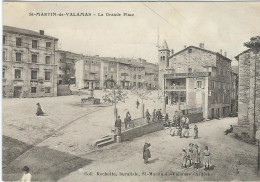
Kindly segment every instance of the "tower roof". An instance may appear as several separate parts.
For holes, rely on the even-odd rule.
[[[160,48],[160,50],[169,50],[166,40],[165,40],[163,44]]]

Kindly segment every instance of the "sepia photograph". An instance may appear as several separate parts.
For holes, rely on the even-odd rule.
[[[148,1],[108,2],[25,1],[3,1],[2,6],[2,88],[2,181],[89,182],[196,181],[260,181],[260,30],[260,2],[198,2]]]

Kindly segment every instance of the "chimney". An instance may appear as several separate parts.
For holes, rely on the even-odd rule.
[[[227,57],[227,52],[224,52],[224,56]]]
[[[201,49],[204,49],[204,43],[200,43],[199,46]]]
[[[40,30],[39,34],[40,32],[40,35],[44,35],[44,30]]]
[[[186,48],[186,45],[183,47]]]
[[[171,55],[175,54],[174,53],[174,50],[172,48],[171,50]]]
[[[222,50],[221,48],[220,53],[222,56]]]

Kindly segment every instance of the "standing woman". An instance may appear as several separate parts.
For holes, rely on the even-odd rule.
[[[143,151],[143,155],[144,163],[147,164],[148,164],[148,159],[151,158],[151,154],[149,148],[151,145],[150,143],[146,142],[144,145]]]
[[[205,150],[203,152],[204,160],[203,158],[205,169],[205,170],[209,170],[210,162],[210,156],[211,154],[208,148],[208,146],[205,146]]]

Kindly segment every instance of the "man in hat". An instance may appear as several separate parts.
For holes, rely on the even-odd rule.
[[[140,104],[138,99],[137,98],[136,105],[137,110],[139,106],[139,104]]]
[[[22,169],[23,175],[21,179],[21,182],[31,182],[31,178],[32,176],[29,172],[29,167],[28,166],[24,166]]]
[[[43,116],[44,114],[44,112],[42,111],[40,103],[35,104],[37,105],[37,110],[36,115],[39,116]]]
[[[198,128],[196,124],[194,127],[194,139],[197,139],[198,137]]]
[[[150,121],[150,116],[151,116],[147,108],[146,113],[146,123],[149,123]]]
[[[121,126],[122,120],[121,122],[120,116],[118,116],[115,122],[115,126],[117,130],[117,135],[120,136],[121,134]]]

